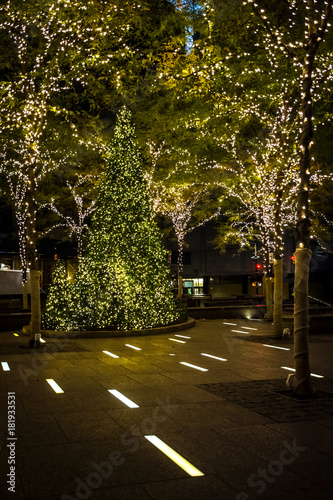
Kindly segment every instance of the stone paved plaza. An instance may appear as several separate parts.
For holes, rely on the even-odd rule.
[[[115,500],[243,500],[247,499],[328,500],[333,496],[332,460],[333,446],[333,334],[314,334],[310,340],[310,354],[314,385],[321,397],[311,401],[297,401],[286,392],[285,380],[293,365],[293,346],[290,340],[275,341],[271,336],[271,325],[261,321],[239,320],[197,321],[193,328],[175,333],[123,338],[77,338],[58,341],[50,338],[37,350],[27,349],[27,338],[20,332],[1,333],[0,370],[1,479],[0,498],[20,500],[110,499]],[[156,436],[194,466],[194,473],[187,472],[156,447],[151,436]],[[56,393],[46,380],[53,379],[64,392]],[[118,398],[120,393],[129,399],[126,404]],[[9,491],[11,478],[16,492]]]

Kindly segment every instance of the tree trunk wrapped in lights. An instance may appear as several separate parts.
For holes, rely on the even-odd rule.
[[[310,243],[310,228],[309,191],[310,169],[312,161],[310,153],[313,135],[312,113],[313,109],[313,77],[317,76],[316,90],[318,102],[329,78],[319,69],[320,65],[315,67],[317,51],[327,33],[329,25],[328,21],[331,16],[333,0],[318,2],[314,0],[305,0],[298,2],[286,2],[286,10],[289,14],[289,26],[282,30],[279,26],[274,15],[274,6],[281,2],[272,2],[259,5],[251,0],[246,0],[253,12],[259,19],[265,33],[266,42],[265,46],[272,57],[274,52],[278,57],[276,67],[284,68],[287,61],[289,68],[295,67],[296,73],[291,72],[290,77],[294,85],[298,79],[297,74],[301,68],[303,74],[298,76],[301,83],[299,112],[302,120],[300,130],[301,134],[300,141],[299,181],[297,199],[296,249],[295,256],[295,275],[298,279],[295,283],[295,291],[294,314],[295,319],[294,334],[295,369],[295,394],[311,396],[313,392],[310,381],[310,370],[308,354],[308,300],[306,296],[308,287],[309,265],[311,256]],[[331,50],[329,44],[321,55],[325,61],[325,72],[330,73],[331,63]]]
[[[39,269],[39,264],[37,256],[36,241],[36,193],[37,183],[35,177],[35,171],[32,165],[29,171],[29,182],[27,190],[27,204],[29,211],[27,215],[27,225],[26,229],[28,268],[30,269],[31,310],[30,338],[29,343],[30,347],[35,347],[38,343],[35,336],[40,334],[41,324],[40,284],[41,278],[41,273]]]
[[[263,233],[264,234],[263,241],[264,246],[263,259],[264,276],[263,279],[264,293],[266,305],[266,320],[271,321],[273,318],[273,305],[272,294],[273,290],[272,273],[272,268],[270,259],[269,236],[269,231],[265,227]]]
[[[282,337],[283,329],[283,256],[283,233],[281,215],[282,189],[278,188],[276,195],[275,208],[275,243],[274,276],[274,309],[273,313],[274,335],[276,337]],[[278,186],[282,185],[280,175],[278,178]]]
[[[271,320],[273,319],[273,312],[272,291],[272,280],[271,276],[266,276],[264,277],[265,283],[265,288],[266,308],[266,319],[270,321]]]
[[[40,294],[40,290],[41,272],[38,270],[31,270],[30,273],[31,300],[31,315],[30,334],[30,338],[29,345],[34,348],[39,342],[35,336],[40,334],[41,328],[41,313]]]
[[[313,391],[310,378],[310,366],[308,350],[308,290],[309,268],[312,253],[310,249],[309,192],[309,185],[311,161],[311,156],[310,152],[313,135],[312,112],[312,81],[316,54],[327,28],[329,18],[332,11],[332,0],[327,1],[319,22],[316,20],[317,12],[314,0],[306,0],[307,16],[307,39],[306,52],[303,65],[302,84],[302,105],[301,112],[303,117],[301,135],[301,157],[299,175],[298,204],[297,208],[298,218],[296,230],[295,275],[294,330],[295,389],[295,393],[301,395],[311,395]]]
[[[282,337],[283,327],[283,310],[282,306],[283,286],[283,259],[279,258],[274,260],[274,308],[273,313],[274,335],[276,337]]]
[[[310,249],[306,248],[297,248],[295,254],[295,262],[298,264],[295,267],[295,274],[294,291],[295,295],[294,318],[294,356],[296,372],[296,390],[298,394],[308,394],[312,392],[310,377],[310,369],[308,339],[309,320],[308,309],[308,292],[309,266],[312,253]]]
[[[80,261],[68,298],[72,303],[64,317],[62,308],[55,309],[50,301],[47,306],[47,312],[52,312],[51,316],[46,314],[46,326],[51,323],[55,329],[86,329],[90,327],[111,327],[121,329],[142,329],[172,323],[179,317],[178,307],[173,293],[165,251],[163,247],[160,232],[153,218],[149,195],[143,175],[141,158],[134,137],[134,130],[130,123],[130,113],[124,107],[119,113],[113,141],[106,155],[106,171],[96,203],[86,250]]]

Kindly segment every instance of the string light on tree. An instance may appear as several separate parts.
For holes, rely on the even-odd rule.
[[[61,308],[55,310],[53,303],[48,301],[46,319],[56,328],[74,328],[85,329],[89,327],[111,327],[121,329],[142,329],[171,323],[178,318],[179,313],[173,294],[166,258],[166,252],[163,248],[160,232],[154,220],[147,188],[142,169],[142,162],[135,139],[133,127],[130,122],[130,113],[125,107],[119,113],[113,140],[106,156],[106,170],[94,211],[87,247],[80,262],[71,287],[71,303],[65,315]],[[60,293],[60,289],[56,282],[53,286],[53,294]],[[68,314],[72,309],[74,314]]]

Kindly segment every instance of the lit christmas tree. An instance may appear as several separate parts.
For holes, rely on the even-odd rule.
[[[54,328],[73,328],[86,329],[90,327],[111,327],[121,329],[142,329],[171,323],[179,317],[178,309],[171,286],[168,267],[159,229],[154,221],[147,186],[143,175],[141,158],[135,141],[134,130],[130,122],[130,113],[124,107],[119,114],[113,142],[106,155],[106,172],[96,204],[87,248],[81,260],[72,286],[73,308],[68,307],[66,311],[73,310],[73,317],[64,318],[62,309],[47,309],[46,319],[52,311],[51,321]]]
[[[52,277],[52,286],[48,295],[46,311],[44,315],[43,322],[50,329],[66,329],[70,328],[70,320],[73,316],[73,306],[75,307],[74,301],[72,299],[73,290],[70,281],[68,280],[66,267],[60,260],[57,264]],[[60,311],[62,312],[61,316],[57,313]]]

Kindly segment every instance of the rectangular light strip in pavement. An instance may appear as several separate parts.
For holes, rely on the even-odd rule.
[[[55,379],[46,379],[46,380],[52,388],[56,393],[62,393],[64,392],[60,387],[54,380]]]
[[[177,334],[175,334],[175,337],[183,338],[187,339],[191,339],[191,337]]]
[[[2,367],[3,371],[10,371],[10,368],[8,363],[6,362],[1,362]]]
[[[269,347],[282,350],[287,350],[287,351],[291,350],[289,348],[285,348],[277,346],[275,346],[267,344],[263,344],[263,346]]]
[[[121,401],[126,405],[131,408],[138,408],[139,406],[121,393],[117,390],[113,389],[115,390],[111,390],[107,391],[109,392],[114,396]]]
[[[196,365],[191,364],[186,362],[181,362],[179,363],[189,367],[202,371],[208,371],[208,369],[203,368]]]
[[[108,351],[104,351],[102,352],[114,358],[118,358],[120,357]]]
[[[192,477],[203,476],[204,474],[174,450],[164,442],[155,435],[147,435],[143,436],[163,453],[167,456]]]
[[[223,322],[224,325],[237,326],[237,324],[227,322]]]
[[[227,361],[227,359],[219,357],[205,353],[201,353],[201,355],[212,358],[218,360],[223,361]]]
[[[184,341],[172,338],[169,338],[169,340],[174,341],[180,343],[186,343],[186,341]]]
[[[246,332],[238,330],[230,330],[233,332],[247,334],[249,334],[249,332]]]
[[[242,329],[255,330],[259,330],[257,328],[247,327],[245,326],[241,328],[244,328]]]
[[[141,350],[141,348],[128,344],[125,344],[126,346],[136,350]]]
[[[324,376],[312,373],[309,374],[313,377],[320,378],[324,378]],[[282,369],[289,370],[295,372],[295,369],[290,367],[281,366]]]

